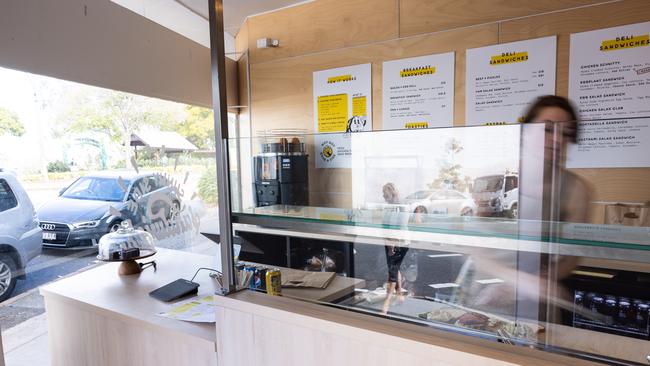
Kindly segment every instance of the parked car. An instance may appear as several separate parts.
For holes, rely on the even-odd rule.
[[[518,217],[518,173],[506,173],[506,174],[483,176],[475,179],[472,189],[472,195],[478,207],[478,211],[479,215],[492,216],[492,215],[503,216],[514,218]]]
[[[16,285],[17,280],[25,278],[25,267],[29,261],[41,254],[41,245],[42,235],[32,202],[14,174],[6,172],[0,169],[0,303],[10,297]]]
[[[407,204],[407,212],[419,212],[429,214],[441,214],[450,215],[471,216],[475,214],[476,210],[476,206],[472,199],[460,192],[455,190],[441,189],[435,190],[424,190],[418,191],[409,195],[404,199],[403,204]]]
[[[38,208],[37,213],[43,232],[43,245],[49,247],[70,248],[96,245],[104,234],[118,229],[122,221],[129,220],[136,227],[165,219],[172,219],[180,210],[180,193],[159,175],[151,173],[141,174],[122,172],[109,172],[81,177],[60,192],[59,196]]]

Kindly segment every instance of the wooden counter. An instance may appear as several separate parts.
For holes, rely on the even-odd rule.
[[[506,366],[597,365],[591,362],[527,348],[508,345],[438,330],[431,328],[333,308],[286,298],[269,296],[249,291],[244,291],[225,297],[215,297],[217,308],[217,341],[219,365],[251,366],[255,365],[276,366],[349,366],[369,365],[378,366],[415,365],[463,366],[472,365]]]
[[[79,365],[108,366],[124,365],[165,366],[193,365],[200,366],[217,364],[215,324],[192,323],[161,317],[155,314],[169,310],[170,304],[151,298],[149,292],[179,278],[190,279],[198,267],[220,268],[220,263],[215,263],[215,257],[180,251],[160,249],[152,259],[156,260],[159,269],[147,268],[140,275],[120,276],[116,272],[120,263],[109,263],[52,283],[41,288],[41,293],[44,297],[48,319],[51,359],[54,366],[75,366]],[[282,289],[286,295],[316,301],[330,301],[354,292],[354,288],[364,286],[364,280],[336,276],[326,289]],[[199,295],[213,294],[219,286],[208,275],[208,271],[201,271],[194,281],[200,283]],[[240,326],[235,323],[228,323],[233,329],[223,329],[222,332],[236,332]]]
[[[216,345],[215,325],[184,322],[161,317],[155,314],[169,309],[169,304],[150,298],[149,292],[179,278],[190,279],[198,267],[215,267],[215,257],[179,251],[160,249],[152,259],[156,260],[159,269],[147,268],[140,275],[120,276],[116,273],[119,263],[109,263],[44,286],[40,291],[44,297],[48,319],[51,361],[54,366],[92,365],[97,366],[136,365],[141,366],[216,365]],[[201,271],[194,281],[200,283],[199,294],[213,294],[217,287],[206,271]]]

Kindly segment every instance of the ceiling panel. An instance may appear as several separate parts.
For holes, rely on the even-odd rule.
[[[209,33],[207,21],[209,17],[208,10],[208,0],[110,0],[116,3],[202,44],[209,45]],[[290,6],[312,1],[314,0],[224,0],[224,27],[227,33],[234,37],[238,32],[246,17]]]

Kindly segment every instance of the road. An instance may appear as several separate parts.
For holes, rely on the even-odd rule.
[[[13,294],[14,297],[58,278],[77,271],[90,265],[98,263],[96,257],[97,253],[97,249],[93,248],[77,250],[44,249],[42,254],[30,262],[26,268],[27,276],[26,280],[19,280]]]

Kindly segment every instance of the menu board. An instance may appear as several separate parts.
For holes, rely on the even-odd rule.
[[[372,130],[372,103],[371,64],[358,65],[314,72],[313,77],[314,129],[319,135],[315,136],[316,168],[349,168],[351,164],[351,141],[349,133]],[[323,133],[334,133],[329,135]]]
[[[472,49],[467,49],[466,96],[466,125],[473,125],[513,123],[522,121],[527,107],[540,95],[555,94],[556,64],[556,36],[547,37]]]
[[[577,105],[582,121],[579,125],[579,143],[569,147],[567,167],[574,168],[635,167],[650,167],[650,83],[650,22],[641,23],[574,34],[571,35],[569,80],[569,97]]]
[[[383,62],[383,101],[382,105],[383,113],[383,129],[403,129],[441,127],[448,127],[453,125],[454,91],[454,52],[432,55]]]

